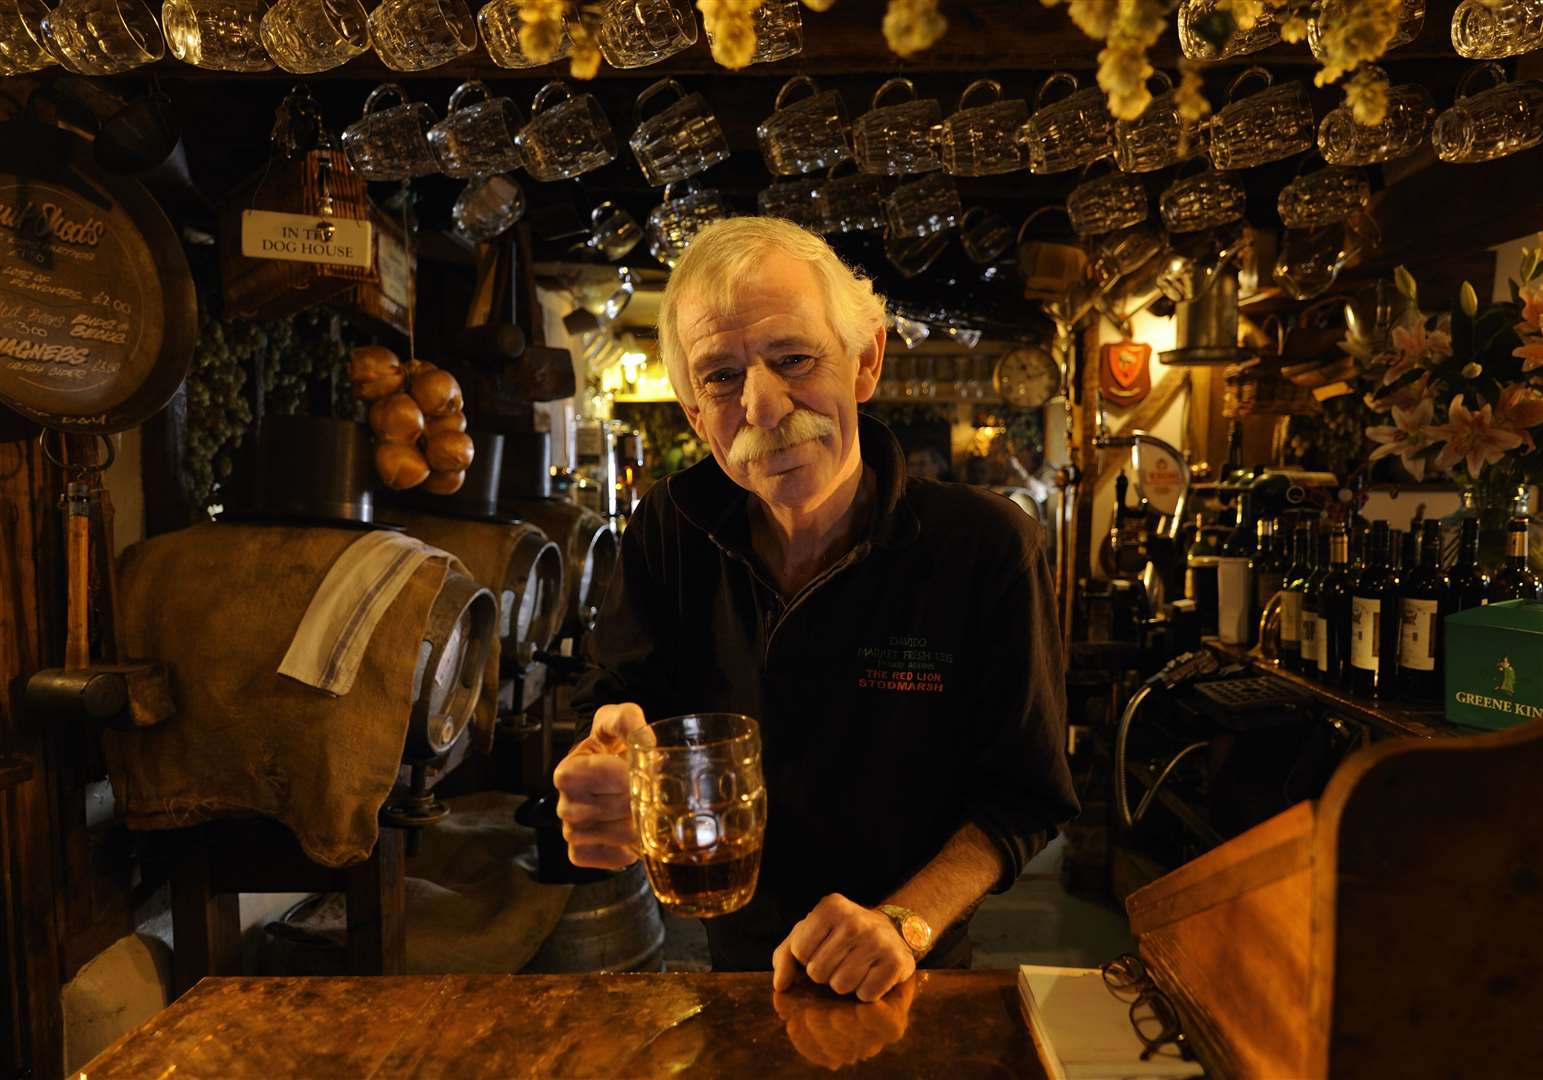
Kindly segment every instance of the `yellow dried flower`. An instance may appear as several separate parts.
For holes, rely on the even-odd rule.
[[[1385,119],[1387,113],[1389,81],[1388,76],[1378,68],[1367,65],[1360,68],[1345,85],[1345,101],[1352,111],[1353,118],[1358,125],[1373,126],[1379,124]]]
[[[1101,40],[1108,38],[1118,12],[1118,0],[1069,0],[1068,13],[1073,22],[1090,38]]]
[[[763,0],[697,0],[697,7],[702,12],[704,25],[714,59],[723,67],[735,70],[746,67],[753,59],[757,40],[754,25],[754,14],[762,6]]]
[[[834,6],[836,0],[802,0],[803,4],[812,11],[819,12],[823,12],[827,11]]]
[[[1307,40],[1309,23],[1305,16],[1298,14],[1291,14],[1279,21],[1279,31],[1281,39],[1288,43],[1299,43]]]
[[[1382,56],[1397,33],[1402,7],[1402,0],[1354,0],[1354,2],[1325,3],[1317,13],[1322,67],[1315,77],[1315,83],[1320,86],[1329,85],[1362,64],[1374,62]]]
[[[566,9],[566,0],[515,0],[521,24],[518,34],[521,51],[536,64],[546,63],[552,59],[561,44],[563,32],[563,22]]]
[[[1110,112],[1117,119],[1133,120],[1140,117],[1150,103],[1151,95],[1145,82],[1154,71],[1146,58],[1144,49],[1137,47],[1116,47],[1111,45],[1100,52],[1097,80],[1107,96]]]
[[[1253,28],[1256,23],[1265,13],[1264,0],[1218,0],[1216,7],[1220,10],[1230,11],[1239,32],[1245,32]]]
[[[597,40],[590,28],[580,20],[576,19],[569,25],[569,32],[572,45],[570,56],[570,74],[574,79],[586,81],[595,77],[599,72],[602,59]]]
[[[890,0],[883,20],[882,29],[889,48],[899,56],[907,57],[930,47],[947,31],[947,21],[938,10],[940,0]]]
[[[1180,116],[1184,121],[1196,123],[1204,119],[1212,111],[1210,103],[1204,95],[1203,81],[1198,70],[1189,63],[1182,65],[1180,82],[1174,91],[1174,98]]]

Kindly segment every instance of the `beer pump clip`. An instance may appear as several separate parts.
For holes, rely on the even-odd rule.
[[[24,697],[28,708],[43,714],[136,727],[152,727],[173,715],[174,706],[166,669],[158,662],[124,662],[119,658],[113,624],[117,611],[117,581],[110,539],[114,517],[111,500],[99,479],[116,457],[111,439],[98,435],[106,450],[100,463],[69,462],[53,452],[46,428],[38,440],[45,457],[70,475],[60,502],[65,516],[68,586],[64,667],[36,671],[27,681]],[[106,612],[98,617],[100,649],[113,663],[92,663],[90,634],[92,602],[93,532],[99,528],[102,534],[96,545],[106,589]],[[59,434],[62,449],[68,436]]]

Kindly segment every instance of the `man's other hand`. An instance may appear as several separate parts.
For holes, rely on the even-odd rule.
[[[859,905],[838,894],[831,894],[820,901],[807,917],[800,921],[772,954],[774,991],[784,991],[793,985],[800,967],[810,979],[840,994],[854,994],[864,1002],[876,1001],[896,985],[910,978],[915,970],[915,958],[887,916]]]
[[[572,864],[581,867],[612,870],[627,867],[639,859],[638,842],[630,810],[627,752],[627,736],[648,724],[641,708],[634,703],[603,706],[595,714],[589,737],[576,744],[554,772],[554,783],[559,793],[557,809]]]

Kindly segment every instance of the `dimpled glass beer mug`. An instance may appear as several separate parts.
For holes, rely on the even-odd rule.
[[[1180,113],[1169,76],[1160,70],[1153,75],[1163,86],[1154,96],[1141,116],[1134,120],[1116,120],[1114,124],[1115,160],[1118,168],[1123,172],[1143,173],[1164,169],[1205,151],[1204,128],[1201,123],[1184,119]]]
[[[820,216],[825,230],[830,233],[842,233],[881,229],[883,225],[884,180],[878,175],[853,171],[855,163],[849,160],[832,166],[817,195],[821,208]]]
[[[573,94],[562,81],[553,81],[542,87],[533,100],[530,120],[518,137],[527,170],[534,179],[546,182],[574,177],[601,167],[615,158],[617,150],[615,137],[609,122],[596,99],[590,94]]]
[[[513,69],[525,69],[539,66],[565,58],[571,53],[572,45],[566,15],[563,16],[560,42],[552,56],[544,60],[536,61],[527,56],[520,42],[519,35],[524,22],[517,0],[492,0],[480,9],[477,20],[483,42],[490,59],[498,66]]]
[[[948,242],[947,232],[940,231],[921,236],[896,234],[893,230],[885,229],[883,245],[887,260],[906,278],[913,278],[925,272],[946,249]]]
[[[1436,114],[1434,102],[1428,90],[1416,83],[1391,87],[1387,92],[1387,109],[1384,119],[1377,125],[1363,125],[1356,120],[1350,107],[1341,105],[1326,115],[1318,129],[1318,148],[1325,161],[1335,165],[1362,166],[1388,162],[1412,155],[1419,150],[1431,128]]]
[[[162,9],[162,25],[169,50],[176,59],[205,69],[247,72],[269,70],[274,66],[260,40],[260,24],[266,9],[264,0],[165,0]]]
[[[493,239],[514,225],[523,214],[526,206],[524,192],[516,181],[505,175],[478,176],[469,182],[451,209],[456,233],[473,242],[483,242]]]
[[[1080,89],[1076,76],[1068,72],[1055,72],[1045,79],[1036,94],[1034,111],[1022,129],[1021,136],[1027,148],[1029,169],[1034,173],[1044,175],[1069,171],[1089,164],[1113,153],[1113,120],[1108,111],[1105,92],[1097,86]],[[1047,94],[1056,86],[1067,86],[1072,93],[1052,103],[1046,103]]]
[[[1452,163],[1472,163],[1496,159],[1528,149],[1543,141],[1543,84],[1536,80],[1508,82],[1503,68],[1492,62],[1471,69],[1460,82],[1454,104],[1436,118],[1431,140],[1439,159]],[[1470,86],[1481,75],[1489,75],[1496,84],[1476,94]]]
[[[699,231],[711,222],[732,216],[732,210],[717,191],[709,189],[695,191],[688,184],[666,186],[663,200],[649,215],[646,227],[649,251],[657,260],[672,268],[677,264],[691,241]]]
[[[330,70],[365,52],[370,47],[367,16],[359,0],[278,0],[261,19],[260,35],[265,49],[279,67],[292,74],[307,74]]]
[[[778,92],[774,113],[757,127],[757,140],[767,167],[774,175],[785,176],[802,174],[830,167],[851,157],[850,134],[843,101],[838,91],[820,91],[814,80],[803,75],[787,80]],[[790,94],[806,88],[809,96],[790,101]]]
[[[1492,59],[1524,54],[1543,47],[1543,0],[1463,0],[1454,13],[1451,25],[1451,38],[1455,51],[1461,56],[1472,59]]]
[[[662,79],[638,94],[634,110],[635,130],[628,142],[648,183],[655,187],[690,178],[729,157],[729,149],[722,127],[701,93],[688,93],[675,79]],[[660,111],[644,119],[644,112],[651,100],[662,95],[673,95],[674,99]]]
[[[0,76],[18,75],[52,66],[57,61],[46,46],[41,23],[49,11],[41,0],[0,0]]]
[[[1246,169],[1292,156],[1313,147],[1315,131],[1314,115],[1305,87],[1297,80],[1276,85],[1270,72],[1258,66],[1248,69],[1235,78],[1228,92],[1229,103],[1216,113],[1210,124],[1210,152],[1213,165],[1220,170]],[[1236,91],[1250,78],[1262,79],[1266,88],[1236,100]]]
[[[947,229],[957,224],[963,212],[956,184],[950,177],[940,174],[928,174],[918,179],[901,185],[885,201],[886,220],[891,232],[897,236],[924,237]]]
[[[630,806],[642,859],[654,892],[665,910],[678,916],[703,918],[731,913],[743,907],[755,893],[766,825],[767,809],[758,724],[746,715],[703,713],[665,719],[630,733],[628,740]]]
[[[1145,186],[1137,176],[1116,172],[1105,176],[1085,180],[1070,192],[1067,198],[1067,211],[1076,232],[1084,236],[1101,235],[1130,227],[1148,219],[1150,208]]]
[[[819,179],[792,179],[772,184],[758,194],[758,209],[761,215],[783,218],[812,231],[825,232],[824,207],[820,199],[820,191],[826,181]]]
[[[896,78],[887,81],[874,93],[871,110],[856,119],[852,129],[854,157],[862,171],[883,175],[904,175],[928,172],[943,167],[936,140],[941,124],[941,106],[936,99],[917,100],[915,86],[908,79]],[[909,99],[894,105],[880,105],[894,90],[905,93]]]
[[[165,43],[155,16],[140,0],[63,0],[41,20],[40,26],[50,50],[70,72],[85,75],[107,75],[120,73],[160,59],[165,53]]]
[[[1164,225],[1170,233],[1189,233],[1217,227],[1242,219],[1246,210],[1246,194],[1240,182],[1233,176],[1214,170],[1207,170],[1177,179],[1160,195],[1159,208]]]
[[[1320,227],[1358,215],[1366,208],[1370,195],[1370,185],[1364,173],[1348,168],[1331,166],[1296,178],[1282,189],[1277,201],[1278,214],[1283,224],[1292,229],[1307,229]]]
[[[961,94],[956,112],[943,121],[939,136],[939,144],[944,167],[949,173],[959,176],[979,176],[1001,174],[1026,168],[1028,164],[1025,148],[1018,135],[1028,119],[1028,106],[1022,99],[1003,99],[1001,85],[993,79],[980,79],[970,84]],[[990,100],[985,104],[969,105],[969,100],[989,95]]]
[[[1177,19],[1179,42],[1184,56],[1191,60],[1214,61],[1254,53],[1280,42],[1280,29],[1273,12],[1267,5],[1258,5],[1261,9],[1253,25],[1246,29],[1236,29],[1219,43],[1212,40],[1207,31],[1218,23],[1214,22],[1221,14],[1219,0],[1182,0],[1178,8]]]
[[[511,171],[519,167],[522,158],[516,140],[524,122],[516,105],[506,97],[492,97],[486,85],[474,79],[459,86],[450,97],[446,117],[429,129],[428,138],[445,175],[462,178]],[[473,94],[481,96],[482,100],[468,104],[467,99]]]
[[[659,62],[688,48],[697,41],[698,30],[694,12],[687,0],[606,0],[597,37],[602,55],[611,66],[620,69],[643,67]]]
[[[586,247],[601,254],[605,259],[613,261],[623,258],[632,251],[641,240],[643,235],[641,227],[631,213],[606,200],[591,212],[591,232],[585,243]]]
[[[429,140],[429,133],[435,122],[433,111],[426,103],[408,101],[401,87],[393,83],[376,87],[366,100],[361,118],[343,131],[341,138],[342,146],[354,170],[366,180],[377,181],[401,180],[430,174],[440,170],[440,163]],[[384,107],[387,97],[395,97],[397,104]]]
[[[960,219],[961,245],[972,262],[982,265],[990,264],[1003,255],[1014,243],[1014,229],[1006,219],[979,206],[975,206],[966,211]]]
[[[382,0],[367,18],[372,48],[386,66],[396,71],[420,71],[438,66],[474,50],[478,41],[476,24],[464,0]]]
[[[1340,272],[1354,260],[1380,242],[1380,235],[1370,218],[1363,216],[1311,229],[1287,229],[1283,232],[1280,252],[1274,266],[1274,279],[1287,295],[1298,300],[1309,300],[1321,295],[1333,287]]]

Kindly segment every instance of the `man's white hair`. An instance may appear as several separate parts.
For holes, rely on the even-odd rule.
[[[885,322],[885,301],[874,290],[871,282],[850,269],[821,237],[786,220],[773,217],[738,217],[714,222],[704,228],[693,239],[670,277],[662,298],[658,320],[659,350],[676,396],[685,405],[695,405],[695,394],[690,382],[685,347],[679,336],[678,313],[682,300],[688,296],[705,300],[714,311],[731,308],[740,280],[773,251],[812,265],[823,288],[831,327],[850,357],[856,356]]]

